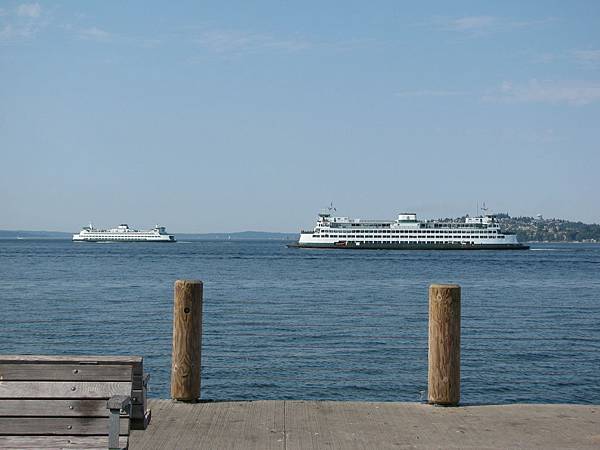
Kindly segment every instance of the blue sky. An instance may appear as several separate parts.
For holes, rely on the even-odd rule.
[[[0,229],[76,230],[90,220],[107,227],[124,221],[142,228],[161,222],[171,230],[197,232],[249,230],[294,231],[311,225],[317,212],[333,201],[340,214],[366,218],[391,218],[401,211],[414,211],[423,217],[472,215],[483,200],[493,211],[600,222],[598,171],[600,160],[600,2],[396,2],[126,2],[36,2],[0,1]]]

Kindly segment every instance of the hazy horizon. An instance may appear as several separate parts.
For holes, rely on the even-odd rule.
[[[220,3],[183,2],[176,5],[136,1],[124,3],[57,1],[3,1],[0,8],[0,230],[76,231],[91,221],[106,228],[124,222],[141,229],[159,223],[178,233],[225,233],[245,230],[291,233],[313,226],[316,214],[333,201],[340,216],[391,219],[403,211],[414,211],[422,218],[455,217],[474,213],[484,200],[492,212],[600,223],[598,175],[600,156],[600,3],[591,1],[529,3],[517,2],[480,3],[467,1],[415,4],[384,1],[375,5],[362,2],[283,4],[275,1]]]

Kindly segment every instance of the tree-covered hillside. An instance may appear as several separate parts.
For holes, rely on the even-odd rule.
[[[580,222],[573,222],[561,219],[544,219],[540,217],[511,217],[506,214],[500,214],[497,217],[503,231],[507,232],[516,233],[521,241],[580,242],[600,242],[600,225],[596,224],[587,224]]]

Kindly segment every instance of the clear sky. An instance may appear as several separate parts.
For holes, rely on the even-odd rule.
[[[91,220],[98,226],[112,226],[124,221],[140,228],[162,223],[175,232],[238,231],[242,230],[295,231],[312,225],[319,210],[333,201],[339,214],[367,218],[392,218],[400,211],[414,211],[423,217],[456,216],[475,213],[477,202],[485,202],[493,211],[600,222],[600,1],[429,2],[365,1],[234,2],[62,1],[26,3],[0,0],[0,229],[38,229],[76,231]]]

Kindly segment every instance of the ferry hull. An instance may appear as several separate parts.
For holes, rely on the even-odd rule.
[[[435,244],[415,243],[411,244],[402,243],[375,243],[353,242],[349,241],[344,244],[338,243],[295,243],[286,245],[290,248],[336,249],[357,250],[528,250],[530,247],[521,243],[511,244]]]

